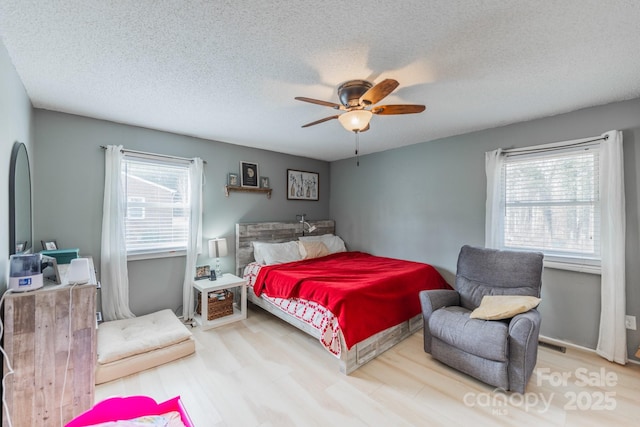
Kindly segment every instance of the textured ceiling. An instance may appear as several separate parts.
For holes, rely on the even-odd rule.
[[[640,2],[633,0],[549,0],[337,1],[230,0],[215,1],[0,0],[0,35],[35,107],[331,161],[353,156],[354,138],[335,119],[303,130],[300,125],[335,114],[335,109],[294,101],[296,95],[337,102],[336,86],[349,79],[367,79],[375,83],[385,78],[395,78],[401,85],[379,104],[415,103],[428,105],[425,113],[399,116],[373,116],[371,130],[360,135],[361,153],[365,154],[640,96]]]

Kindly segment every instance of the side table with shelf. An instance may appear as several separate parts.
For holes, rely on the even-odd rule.
[[[224,274],[223,276],[214,281],[204,279],[193,282],[194,291],[200,293],[201,301],[201,314],[195,314],[195,320],[200,325],[203,330],[209,329],[247,318],[247,292],[246,281],[232,274]],[[213,292],[220,291],[225,289],[234,292],[233,314],[228,315],[211,320],[208,320],[208,305],[209,294]],[[235,295],[240,295],[237,299]]]

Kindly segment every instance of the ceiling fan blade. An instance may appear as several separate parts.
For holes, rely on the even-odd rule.
[[[303,128],[308,127],[325,122],[333,119],[337,119],[339,116],[340,115],[336,115],[328,117],[312,122],[308,123],[302,126]]]
[[[405,104],[401,105],[389,105],[377,106],[371,109],[372,114],[385,115],[406,114],[419,113],[423,112],[427,108],[423,105],[416,105]]]
[[[315,104],[330,107],[336,109],[344,109],[344,106],[343,106],[339,104],[326,101],[319,100],[305,97],[295,97],[295,99],[301,101]]]
[[[397,88],[399,84],[397,80],[391,79],[386,79],[372,87],[368,90],[360,97],[359,101],[360,105],[366,106],[370,105],[375,104],[384,98]]]

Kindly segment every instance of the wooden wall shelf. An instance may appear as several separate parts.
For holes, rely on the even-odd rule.
[[[261,193],[266,194],[268,199],[271,199],[272,189],[270,188],[256,188],[236,186],[226,185],[224,187],[226,197],[229,197],[229,193],[234,191],[239,192]]]

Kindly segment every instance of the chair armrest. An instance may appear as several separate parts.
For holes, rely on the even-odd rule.
[[[434,311],[440,308],[448,306],[457,306],[460,302],[460,296],[458,292],[454,290],[444,289],[440,289],[436,290],[425,290],[420,292],[419,296],[422,309],[424,325],[423,329],[424,341],[424,352],[431,353],[431,335],[429,327],[429,318]]]
[[[508,370],[509,374],[510,390],[524,393],[526,385],[532,373],[537,361],[538,340],[541,322],[541,315],[535,308],[524,313],[519,314],[513,317],[509,324],[509,346],[510,358]]]
[[[460,297],[458,291],[447,289],[438,289],[436,290],[424,290],[419,293],[420,302],[422,307],[423,315],[429,316],[436,310],[442,307],[449,306],[457,306],[460,302]]]

